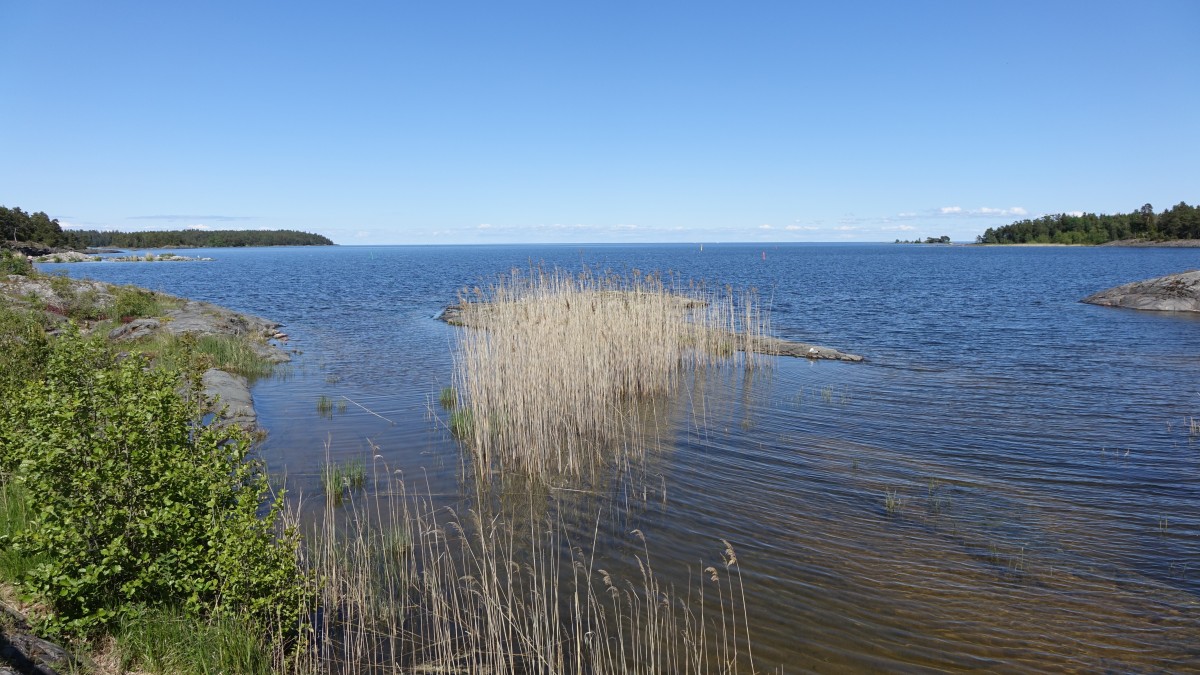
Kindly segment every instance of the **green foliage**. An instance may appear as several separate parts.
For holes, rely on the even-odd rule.
[[[122,232],[83,230],[64,231],[56,219],[50,219],[44,212],[26,213],[22,209],[0,206],[0,241],[55,247],[75,248],[100,247],[132,248],[189,247],[275,246],[280,245],[333,245],[332,241],[321,235],[291,230],[262,231],[258,230],[201,230]]]
[[[112,318],[116,320],[145,317],[154,317],[162,315],[173,303],[168,302],[160,295],[154,292],[131,286],[117,288],[109,313]]]
[[[71,239],[70,234],[63,231],[57,220],[52,220],[43,212],[27,213],[18,208],[7,208],[0,205],[0,239],[12,242],[38,243],[45,246],[54,247],[70,245]]]
[[[1020,221],[998,228],[990,228],[976,239],[977,243],[992,244],[1040,243],[1045,244],[1097,244],[1128,239],[1172,240],[1177,239],[1200,239],[1200,208],[1182,202],[1158,215],[1149,203],[1128,214],[1058,214]]]
[[[49,344],[42,324],[43,316],[38,311],[22,310],[0,304],[0,411],[13,402],[9,392],[28,379],[37,377],[44,366],[49,350]],[[0,458],[5,453],[5,448],[0,445]],[[0,436],[0,444],[4,438]]]
[[[50,280],[50,288],[60,300],[59,304],[47,308],[72,320],[81,321],[97,320],[107,318],[107,307],[102,305],[99,300],[99,293],[90,286],[81,291],[69,277],[61,275],[51,275]]]
[[[439,402],[442,407],[448,410],[452,410],[457,407],[458,399],[457,392],[454,387],[444,387],[441,391],[439,397]]]
[[[135,346],[141,351],[154,359],[155,363],[169,368],[182,369],[197,365],[217,368],[246,377],[251,381],[271,375],[275,371],[276,364],[261,356],[252,343],[252,338],[248,336],[221,335],[181,336],[165,333],[161,333]]]
[[[334,406],[332,399],[326,395],[322,394],[317,401],[316,408],[319,415],[324,418],[332,419]]]
[[[450,416],[450,428],[452,435],[457,438],[464,439],[468,437],[473,433],[474,423],[474,417],[470,410],[458,409],[452,412]]]
[[[125,232],[82,230],[73,230],[69,234],[78,238],[82,247],[111,247],[128,249],[174,247],[203,247],[286,246],[332,245],[332,241],[321,235],[291,230],[202,230]],[[147,260],[151,260],[151,254],[147,254]]]
[[[346,493],[362,489],[366,482],[365,465],[361,459],[354,458],[344,463],[325,462],[321,469],[321,481],[325,492],[326,498],[336,504],[341,504]]]
[[[11,275],[28,275],[33,271],[33,267],[24,255],[3,248],[0,252],[0,277]]]
[[[200,621],[176,607],[137,608],[121,619],[113,632],[120,657],[122,672],[135,668],[144,672],[178,675],[206,675],[214,673],[265,674],[272,672],[271,652],[256,633],[254,626],[236,617],[220,618],[210,622]]]
[[[24,577],[29,571],[45,561],[45,556],[27,557],[12,549],[11,542],[24,531],[33,517],[33,509],[23,484],[17,481],[4,482],[0,479],[0,578],[10,581],[16,581]]]
[[[296,626],[306,583],[296,560],[298,540],[294,531],[277,534],[281,503],[268,501],[269,483],[259,464],[249,460],[250,439],[236,426],[203,425],[204,405],[198,374],[151,368],[140,356],[117,357],[99,340],[82,338],[72,326],[51,347],[42,378],[25,383],[0,416],[0,438],[5,448],[0,467],[37,499],[35,517],[14,540],[13,549],[23,555],[47,558],[25,576],[25,589],[49,601],[54,608],[43,627],[54,634],[87,634],[108,625],[135,607],[180,604],[191,614],[218,617],[240,616],[274,635]]]

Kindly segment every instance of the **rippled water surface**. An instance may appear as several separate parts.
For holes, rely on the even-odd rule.
[[[382,455],[384,463],[453,500],[458,493],[459,450],[440,425],[435,396],[449,383],[455,330],[432,318],[465,286],[483,284],[513,267],[546,266],[674,272],[680,279],[758,288],[777,335],[863,354],[868,362],[852,364],[778,359],[764,372],[704,372],[671,404],[664,423],[671,441],[647,458],[637,485],[616,487],[607,499],[609,548],[621,549],[628,528],[645,531],[657,572],[683,588],[728,538],[737,550],[745,580],[757,665],[789,672],[956,668],[1142,671],[1200,670],[1200,438],[1188,423],[1200,420],[1200,317],[1088,306],[1077,299],[1108,286],[1200,267],[1200,249],[934,247],[885,245],[694,246],[353,247],[201,251],[215,262],[47,265],[43,268],[202,299],[281,321],[299,351],[289,375],[258,383],[253,393],[269,438],[262,452],[295,492],[319,493],[317,473],[324,458]],[[317,415],[316,400],[323,395],[347,404],[329,419]]]

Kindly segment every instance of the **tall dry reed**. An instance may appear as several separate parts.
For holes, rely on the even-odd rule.
[[[309,648],[291,668],[301,672],[576,673],[713,673],[754,672],[738,562],[731,546],[726,543],[722,563],[707,568],[681,593],[662,584],[651,565],[649,549],[640,530],[628,534],[632,561],[603,561],[596,551],[596,533],[573,531],[540,495],[499,510],[476,504],[462,511],[436,507],[431,499],[407,493],[401,480],[377,477],[378,498],[351,500],[345,510],[326,504],[325,516],[309,536],[309,564],[323,581]],[[612,564],[623,564],[634,573],[622,576]]]
[[[701,285],[669,285],[658,275],[572,274],[534,269],[526,274],[516,270],[486,290],[478,288],[460,297],[462,323],[469,327],[461,331],[455,355],[455,383],[459,398],[455,432],[466,440],[482,468],[516,469],[532,475],[581,474],[610,456],[613,449],[636,452],[639,446],[632,433],[654,422],[640,419],[635,401],[675,392],[686,370],[734,363],[751,367],[759,363],[750,345],[767,332],[767,321],[753,292],[737,293],[730,287],[714,292]]]

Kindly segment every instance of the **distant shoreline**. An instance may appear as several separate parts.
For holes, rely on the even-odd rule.
[[[1096,244],[1032,243],[977,243],[968,245],[984,247],[1077,247],[1084,248],[1107,247],[1150,248],[1200,248],[1200,239],[1184,239],[1180,240],[1165,240],[1161,241],[1147,240],[1120,240]]]

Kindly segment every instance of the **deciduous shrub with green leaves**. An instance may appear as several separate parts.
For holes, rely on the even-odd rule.
[[[13,251],[6,249],[0,249],[0,277],[10,275],[27,275],[33,271],[33,267],[24,255],[19,252]]]
[[[138,606],[180,606],[201,616],[250,618],[269,634],[280,636],[296,629],[308,583],[297,561],[298,534],[280,530],[280,501],[271,501],[268,480],[259,463],[251,461],[249,436],[237,427],[202,423],[205,408],[198,373],[150,367],[141,356],[118,356],[99,340],[82,338],[72,326],[50,346],[43,376],[10,391],[12,402],[0,408],[0,444],[7,446],[0,458],[0,472],[21,483],[34,506],[34,520],[11,542],[15,549],[29,556],[45,556],[45,561],[26,574],[25,587],[51,603],[54,610],[43,626],[51,633],[89,635]]]

